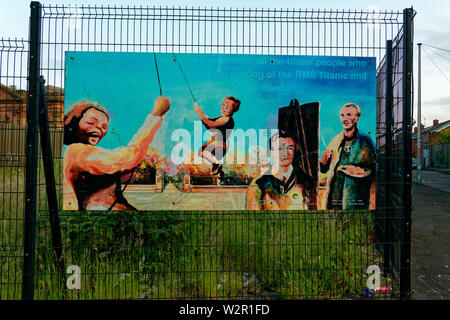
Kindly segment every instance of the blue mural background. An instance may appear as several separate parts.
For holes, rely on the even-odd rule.
[[[109,132],[98,145],[107,149],[126,145],[151,111],[155,100],[160,95],[155,63],[156,57],[163,95],[171,99],[171,110],[165,115],[163,123],[151,146],[163,156],[169,156],[177,141],[170,141],[173,130],[181,128],[192,131],[198,117],[193,111],[193,100],[179,67],[181,67],[195,97],[207,115],[211,117],[219,116],[221,103],[225,96],[232,95],[241,100],[240,110],[234,115],[235,129],[276,129],[279,107],[289,105],[290,100],[296,98],[301,103],[320,101],[319,155],[324,151],[326,145],[342,128],[339,118],[339,110],[345,103],[352,102],[360,106],[362,113],[358,126],[375,140],[376,118],[376,58],[357,57],[257,55],[207,54],[134,53],[88,52],[66,52],[65,67],[65,110],[75,103],[87,99],[98,102],[111,111]]]

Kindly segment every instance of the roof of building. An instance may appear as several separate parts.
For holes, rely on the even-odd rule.
[[[17,89],[13,86],[9,87],[0,83],[0,90],[3,89],[6,94],[9,94],[9,97],[3,93],[0,99],[9,101],[7,100],[15,101],[20,103],[23,102],[25,97],[26,97],[26,91]]]
[[[450,120],[446,120],[448,121],[445,121],[436,125],[437,126],[432,126],[425,128],[421,131],[421,135],[423,135],[429,132],[439,132],[450,126]],[[412,134],[412,139],[417,139],[417,132]]]
[[[62,88],[50,85],[48,85],[45,87],[47,100],[49,102],[53,101],[52,102],[56,101],[59,102],[63,102],[64,100],[64,89]]]
[[[26,90],[17,89],[13,86],[7,86],[1,83],[0,84],[0,89],[4,92],[0,96],[0,100],[5,100],[2,102],[9,101],[19,103],[26,103],[27,94]],[[62,88],[50,85],[48,85],[45,87],[47,102],[64,102],[64,89]]]

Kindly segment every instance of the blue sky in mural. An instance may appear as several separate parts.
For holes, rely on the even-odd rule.
[[[329,57],[321,56],[242,55],[226,54],[176,54],[178,63],[174,61],[174,54],[156,53],[156,57],[163,95],[171,99],[171,109],[165,117],[163,124],[151,146],[156,149],[164,156],[169,156],[176,142],[171,141],[171,134],[174,129],[182,128],[192,131],[197,115],[193,113],[193,101],[178,64],[179,63],[195,97],[208,116],[215,117],[220,115],[221,100],[228,95],[232,95],[241,100],[240,110],[233,116],[236,128],[272,129],[277,127],[278,108],[289,105],[290,100],[296,98],[301,103],[320,101],[320,136],[319,155],[325,150],[323,139],[327,144],[342,128],[337,114],[344,103],[353,102],[361,106],[362,116],[358,124],[359,128],[372,136],[375,142],[376,108],[376,81],[375,58]],[[98,146],[106,148],[113,148],[126,145],[142,124],[147,114],[152,110],[154,101],[160,94],[155,65],[155,56],[151,53],[66,52],[65,73],[65,110],[75,103],[87,99],[97,101],[110,110],[112,116],[108,133]]]

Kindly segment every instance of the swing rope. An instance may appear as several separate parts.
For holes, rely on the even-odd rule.
[[[160,81],[159,71],[156,57],[156,53],[154,53],[154,59],[155,65],[157,76],[158,83],[160,92],[160,96],[164,95],[162,93],[162,89]]]
[[[177,64],[184,79],[185,83],[188,88],[191,95],[195,103],[197,103],[197,101],[192,91],[190,86],[189,85],[188,81],[184,73],[180,63],[179,62],[174,53],[173,54],[174,60]]]

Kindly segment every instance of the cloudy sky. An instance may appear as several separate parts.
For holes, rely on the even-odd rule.
[[[417,13],[415,20],[415,35],[414,40],[415,44],[421,42],[425,44],[450,50],[450,26],[448,16],[450,9],[450,2],[444,0],[410,1],[399,0],[393,1],[375,1],[357,0],[340,1],[318,0],[314,1],[272,0],[247,1],[235,0],[206,1],[202,0],[166,0],[162,1],[136,0],[57,0],[53,1],[42,1],[43,4],[88,5],[150,5],[202,7],[265,8],[327,9],[372,10],[378,8],[382,10],[400,10],[413,6]],[[438,119],[442,122],[450,119],[450,51],[445,51],[423,46],[422,55],[422,122],[427,126],[432,124],[433,119]],[[29,7],[30,1],[22,0],[0,0],[0,37],[7,38],[27,38],[28,28]],[[417,86],[417,46],[415,46],[414,59],[414,82]],[[418,98],[414,98],[414,119],[417,119],[416,107]],[[414,93],[417,97],[417,87]]]

